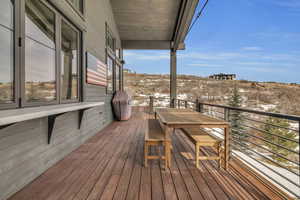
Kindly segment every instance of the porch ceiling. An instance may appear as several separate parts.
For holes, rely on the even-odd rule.
[[[181,21],[188,25],[190,24],[190,20],[182,21],[182,14],[194,14],[194,9],[188,9],[187,5],[192,5],[190,2],[194,2],[193,5],[199,0],[121,0],[111,0],[114,15],[121,39],[123,47],[131,49],[133,48],[140,49],[170,49],[171,41],[175,41],[176,33]],[[180,43],[184,39],[185,35],[181,40]]]

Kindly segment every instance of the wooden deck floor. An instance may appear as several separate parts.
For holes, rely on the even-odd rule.
[[[186,139],[183,134],[177,133],[173,135],[173,147],[172,168],[163,171],[162,163],[158,161],[149,161],[149,168],[143,168],[143,140],[146,123],[147,114],[141,110],[135,112],[133,117],[130,121],[124,122],[115,122],[93,137],[79,148],[70,154],[35,180],[9,199],[14,200],[48,200],[61,199],[65,200],[102,199],[139,199],[143,200],[176,199],[192,199],[196,200],[207,199],[279,199],[274,193],[263,185],[259,183],[256,179],[233,163],[231,163],[230,168],[227,172],[223,170],[219,170],[214,162],[208,161],[201,162],[200,169],[195,168],[193,160],[194,153],[192,146]]]

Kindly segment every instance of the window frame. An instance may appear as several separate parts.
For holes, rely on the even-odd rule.
[[[13,51],[12,49],[13,55],[13,81],[12,80],[13,86],[13,92],[12,90],[13,97],[13,101],[11,102],[4,103],[0,103],[0,110],[18,108],[20,103],[19,104],[20,99],[19,92],[19,83],[20,83],[18,75],[19,73],[20,60],[19,58],[20,54],[19,49],[19,45],[17,41],[19,40],[20,26],[19,27],[20,21],[20,12],[18,12],[20,9],[20,1],[16,0],[14,0],[13,3],[13,14],[12,12],[13,20],[13,32],[12,37],[13,41],[12,45]]]
[[[82,5],[82,10],[81,10],[77,8],[76,7],[70,0],[65,0],[72,8],[80,17],[84,19],[85,17],[85,12],[86,14],[85,9],[85,0],[82,0],[82,3],[81,7]]]
[[[79,29],[70,22],[65,18],[60,16],[60,27],[59,31],[60,39],[59,37],[60,42],[59,51],[59,63],[60,61],[59,68],[59,102],[60,104],[73,103],[80,102],[81,100],[81,81],[82,74],[80,65],[81,67],[82,65],[82,46],[81,42],[82,34]],[[78,35],[77,42],[78,46],[77,65],[77,77],[78,75],[77,83],[78,87],[77,88],[77,94],[78,94],[76,99],[64,100],[62,99],[61,80],[61,46],[62,36],[61,27],[62,21],[63,21],[69,25],[77,34]]]
[[[108,23],[106,21],[105,26],[105,46],[106,56],[107,74],[107,78],[108,76],[108,57],[110,57],[111,58],[113,62],[112,71],[112,86],[111,90],[109,89],[108,88],[109,84],[107,81],[106,94],[109,95],[113,94],[116,90],[115,88],[116,88],[115,70],[116,62],[116,51],[115,53],[116,47],[116,40],[110,28],[109,27]],[[108,38],[109,36],[111,37],[113,44],[113,49],[109,46],[109,42]],[[108,82],[108,79],[107,80]]]
[[[122,61],[123,55],[123,49],[121,48],[117,48],[116,42],[116,38],[115,38],[113,33],[109,27],[108,23],[106,21],[105,26],[105,31],[106,57],[106,64],[108,64],[107,59],[107,57],[110,57],[113,61],[113,69],[112,74],[113,72],[112,79],[112,84],[113,86],[112,91],[108,90],[108,87],[106,87],[106,93],[108,94],[112,94],[116,92],[117,91],[122,91],[123,89],[123,85],[122,81],[123,81],[122,71],[123,65]],[[108,38],[109,34],[111,36],[113,43],[113,48],[112,50],[108,43]],[[119,71],[119,84],[118,86],[119,90],[117,90],[117,79],[116,74],[117,76],[116,69],[118,65]],[[117,55],[117,50],[118,52],[119,55]]]
[[[26,0],[14,0],[14,4],[13,15],[14,19],[13,38],[13,60],[14,64],[13,75],[14,78],[13,83],[13,90],[14,98],[13,102],[9,103],[0,103],[0,110],[12,109],[16,109],[30,107],[34,107],[52,105],[57,105],[64,104],[81,102],[83,99],[83,68],[82,70],[84,54],[83,53],[83,47],[84,43],[83,38],[83,34],[82,30],[75,25],[49,2],[46,0],[38,0],[42,3],[50,10],[55,14],[55,60],[56,96],[55,100],[49,101],[42,101],[44,100],[34,102],[26,101],[25,91],[25,70],[26,72],[25,63],[25,53],[26,55],[25,44],[26,36],[25,23],[26,9],[25,11]],[[62,21],[68,24],[78,35],[77,41],[78,45],[77,62],[77,71],[78,75],[77,84],[78,84],[77,91],[77,98],[70,100],[62,100],[61,91],[61,32],[61,25]]]
[[[56,99],[51,101],[40,101],[30,102],[26,101],[26,82],[25,78],[26,72],[25,62],[26,46],[25,42],[26,38],[25,21],[26,16],[25,3],[26,0],[22,0],[21,13],[21,27],[22,25],[21,32],[22,43],[21,50],[21,59],[20,63],[22,63],[23,64],[20,70],[21,71],[20,75],[21,77],[20,78],[21,82],[20,87],[21,94],[20,95],[21,99],[20,103],[21,103],[20,107],[30,107],[48,105],[55,105],[60,103],[59,88],[60,84],[59,83],[58,72],[59,65],[60,67],[58,56],[57,58],[59,51],[59,36],[58,36],[60,25],[58,22],[59,18],[59,14],[57,10],[52,7],[48,2],[44,0],[40,0],[42,4],[43,4],[50,10],[55,14],[55,56],[56,84],[55,89],[56,87]]]
[[[115,57],[116,53],[115,50],[116,52],[116,40],[113,33],[110,28],[107,22],[105,24],[105,42],[106,50]],[[111,37],[113,44],[113,48],[110,47],[109,44],[108,36],[112,36]]]
[[[122,67],[120,63],[118,62],[116,62],[115,69],[116,69],[115,72],[115,77],[116,75],[115,79],[116,87],[115,91],[122,91],[121,90],[121,69]],[[118,71],[119,75],[119,77],[117,77],[117,71]],[[117,78],[118,78],[119,82],[119,84],[117,84]],[[117,89],[118,86],[118,90]],[[117,69],[118,67],[118,70]]]
[[[106,52],[106,62],[105,62],[107,66],[107,79],[106,94],[113,94],[115,91],[115,74],[114,76],[115,68],[115,59],[114,55],[113,55],[108,52]],[[112,85],[111,91],[110,89],[108,89],[109,84],[108,79],[108,70],[109,72],[108,67],[109,67],[108,64],[108,56],[111,59],[113,64],[112,69],[112,75],[111,79]]]

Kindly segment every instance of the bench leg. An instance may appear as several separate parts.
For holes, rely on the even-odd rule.
[[[218,162],[219,166],[219,170],[221,167],[222,163],[222,159],[221,152],[222,154],[221,145],[218,145],[218,149],[217,149],[219,160]]]
[[[199,170],[199,163],[200,151],[200,147],[197,143],[195,146],[195,150],[196,154],[195,157],[196,155],[196,166]]]
[[[171,161],[172,155],[171,157],[172,146],[171,142],[168,142],[169,149],[168,154],[169,154],[168,157],[168,162],[170,168],[171,166]]]
[[[147,167],[148,167],[148,155],[149,147],[146,141],[144,144],[144,166]]]

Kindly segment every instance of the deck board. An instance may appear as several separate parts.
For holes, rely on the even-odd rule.
[[[149,161],[149,168],[143,167],[143,140],[146,127],[146,120],[149,116],[141,108],[135,111],[131,120],[124,122],[115,122],[110,125],[90,139],[77,149],[49,169],[36,179],[10,198],[10,200],[26,200],[30,199],[41,200],[54,200],[58,199],[71,200],[104,199],[103,200],[113,199],[118,200],[133,200],[138,199],[142,200],[177,199],[181,200],[222,199],[282,199],[273,192],[248,173],[235,162],[231,162],[229,170],[218,169],[216,162],[212,161],[201,161],[200,169],[195,168],[193,144],[189,142],[185,136],[178,131],[172,136],[173,146],[172,163],[172,167],[164,170],[163,162],[159,161]],[[157,149],[151,148],[150,153],[156,153]]]

